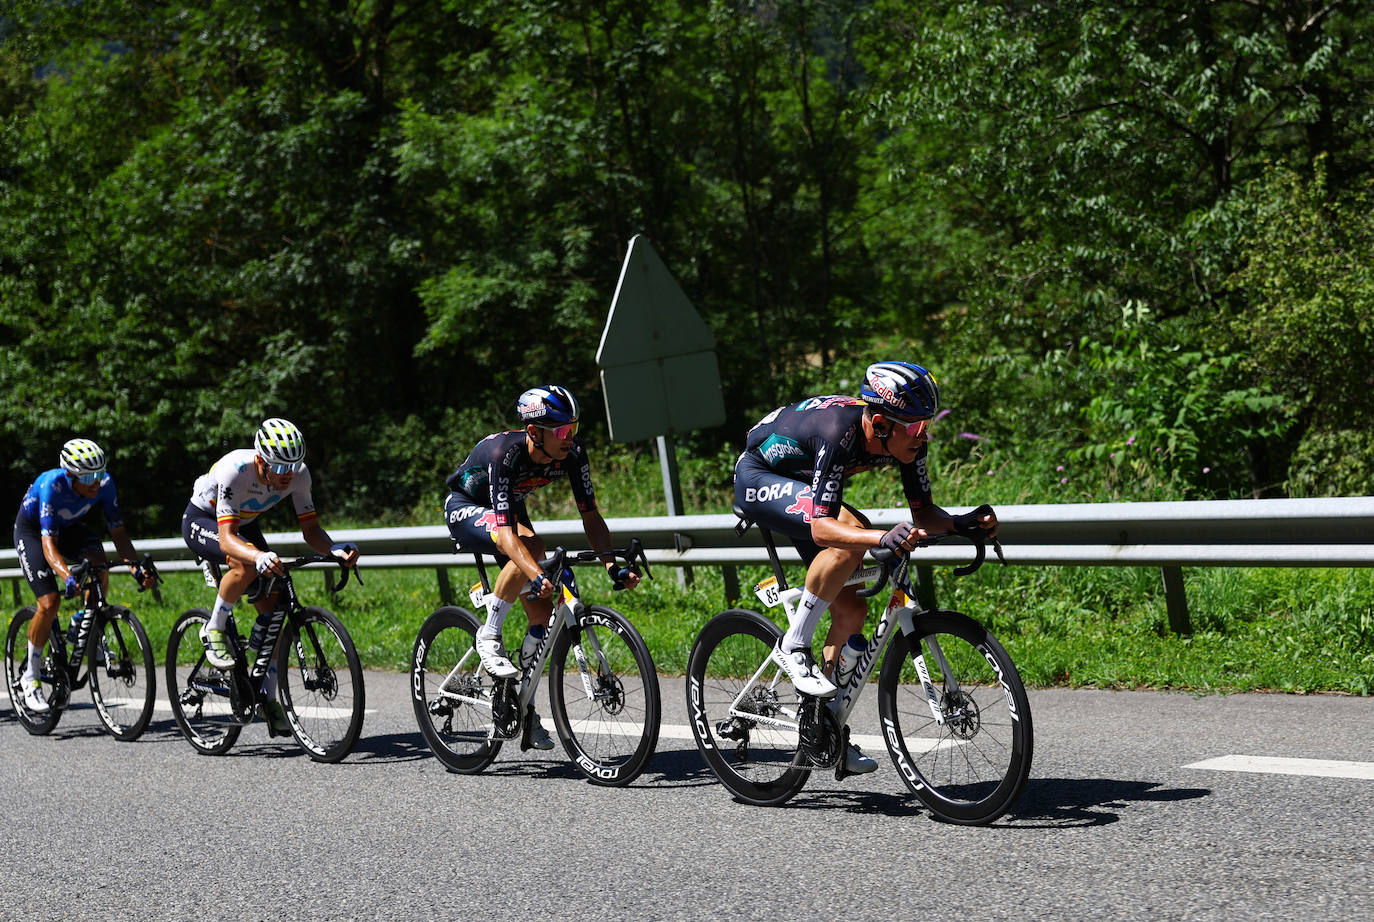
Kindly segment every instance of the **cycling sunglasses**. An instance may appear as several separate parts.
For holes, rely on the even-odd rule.
[[[894,421],[894,425],[899,426],[905,430],[908,436],[914,437],[919,435],[926,430],[930,421],[930,418],[924,418],[911,422],[906,422]]]
[[[272,473],[279,476],[290,474],[295,472],[296,467],[294,463],[287,463],[275,464],[265,462],[268,470]]]
[[[562,440],[568,439],[578,431],[579,422],[575,421],[564,425],[553,427],[540,426],[540,428],[553,434],[555,438]]]
[[[104,475],[104,471],[99,472],[85,472],[76,475],[79,482],[84,485],[89,485],[98,482]]]

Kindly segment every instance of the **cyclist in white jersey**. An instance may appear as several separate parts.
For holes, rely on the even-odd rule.
[[[349,566],[355,565],[360,552],[353,543],[334,543],[319,523],[311,493],[311,474],[304,462],[305,442],[298,428],[283,418],[268,418],[254,436],[254,448],[231,451],[216,462],[210,471],[197,479],[182,519],[183,538],[198,557],[226,567],[210,617],[200,633],[209,663],[217,668],[232,668],[237,662],[225,631],[235,603],[246,593],[260,615],[254,636],[265,626],[276,600],[262,594],[259,578],[267,574],[284,575],[281,563],[264,538],[258,517],[290,497],[306,544],[318,553],[336,556]],[[279,705],[272,697],[275,673],[271,670],[263,689],[270,702],[266,716],[272,733],[289,732]]]

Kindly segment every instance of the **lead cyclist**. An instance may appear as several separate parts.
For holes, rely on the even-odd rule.
[[[813,397],[773,410],[750,430],[733,474],[736,506],[760,525],[789,537],[807,565],[804,590],[772,657],[802,694],[832,699],[849,670],[868,646],[862,630],[868,611],[855,586],[843,586],[870,549],[882,547],[905,555],[924,537],[976,524],[991,538],[998,534],[996,514],[953,516],[933,503],[926,463],[930,421],[939,409],[939,388],[933,376],[923,366],[901,361],[884,361],[867,367],[858,398],[834,395]],[[847,478],[860,471],[897,465],[912,518],[886,530],[875,528],[859,510],[842,501]],[[845,754],[846,773],[871,773],[878,764],[852,743]],[[827,609],[832,619],[823,648],[824,666],[817,666],[812,649],[812,636]]]

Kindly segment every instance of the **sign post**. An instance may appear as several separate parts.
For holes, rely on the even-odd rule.
[[[669,516],[684,514],[673,434],[720,425],[725,419],[714,336],[647,240],[638,235],[631,238],[597,354],[612,439],[623,442],[656,438]]]

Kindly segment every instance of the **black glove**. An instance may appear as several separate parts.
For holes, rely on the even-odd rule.
[[[955,531],[966,536],[976,536],[983,530],[981,521],[982,517],[994,513],[993,507],[988,504],[983,504],[969,512],[952,517]]]
[[[551,581],[545,575],[541,574],[530,581],[527,587],[526,596],[527,599],[534,600],[539,598],[544,584]]]
[[[884,548],[898,554],[904,554],[908,552],[902,546],[903,542],[907,540],[912,533],[913,527],[912,522],[901,522],[894,526],[885,533],[880,540],[880,545]]]
[[[614,589],[620,590],[625,588],[625,582],[635,571],[629,567],[620,567],[616,568],[607,568],[607,574],[612,580]]]

